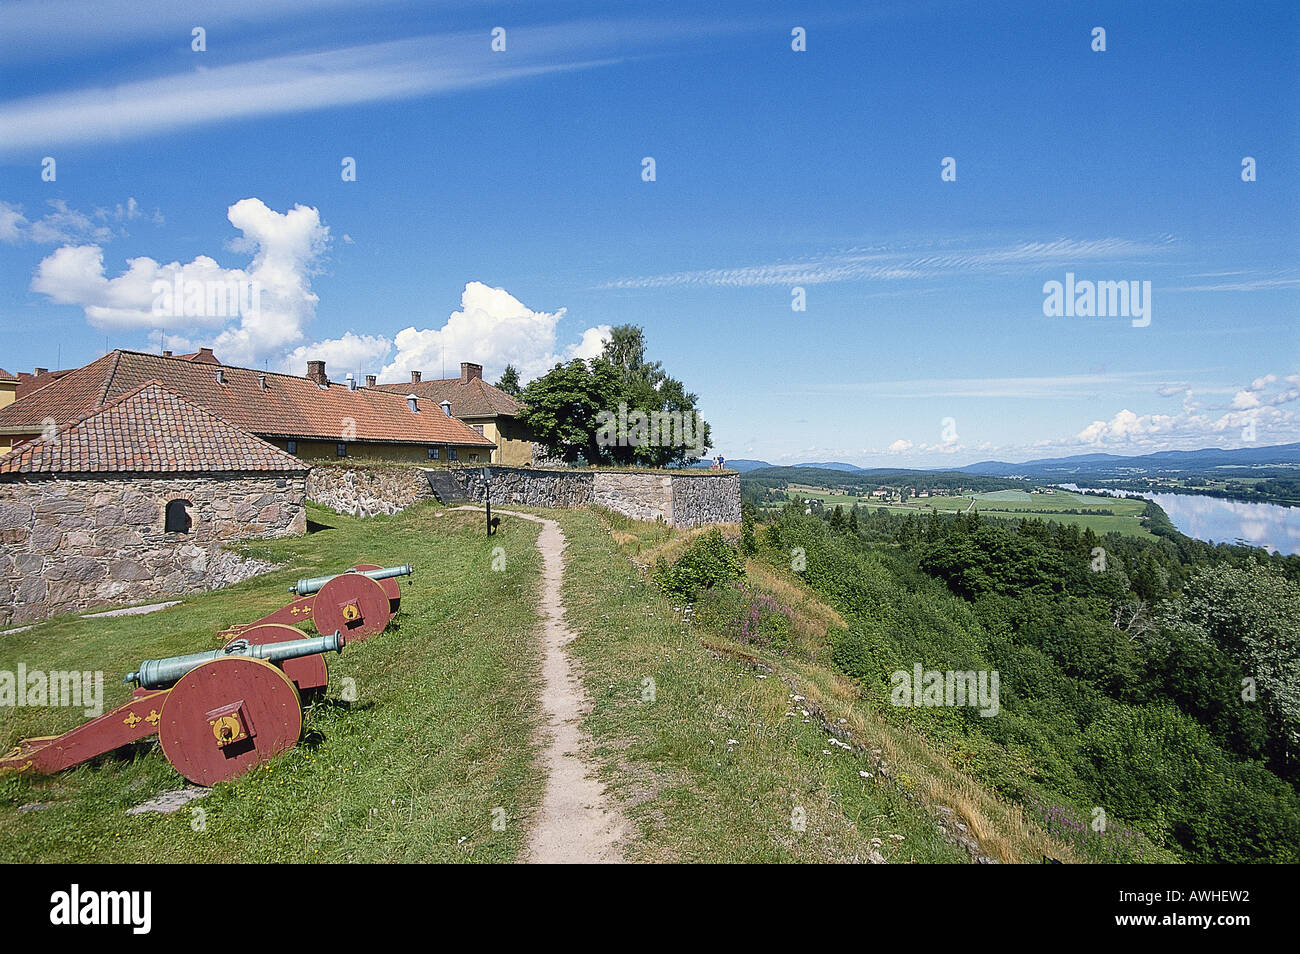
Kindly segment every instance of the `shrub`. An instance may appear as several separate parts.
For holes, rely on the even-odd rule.
[[[695,600],[701,592],[733,581],[744,575],[744,561],[725,541],[717,529],[713,529],[692,542],[675,564],[669,565],[662,560],[657,563],[654,573],[654,580],[670,594],[688,601]]]

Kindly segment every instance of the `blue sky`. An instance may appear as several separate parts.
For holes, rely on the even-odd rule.
[[[1254,3],[1248,13],[1212,4],[756,3],[752,4],[426,3],[237,2],[221,4],[52,1],[0,6],[0,365],[11,371],[86,363],[110,347],[215,347],[220,358],[300,373],[308,357],[326,358],[331,376],[377,372],[390,381],[478,360],[493,380],[508,360],[532,375],[565,358],[595,353],[603,327],[630,321],[645,327],[652,354],[697,392],[722,454],[781,462],[838,459],[870,466],[935,466],[1095,451],[1120,452],[1300,441],[1300,17],[1293,3]],[[151,280],[182,277],[259,281],[262,308],[255,316],[159,316]],[[1150,281],[1150,320],[1044,315],[1044,282]],[[340,178],[342,157],[356,159],[356,182]],[[943,158],[956,158],[956,182],[940,179]],[[791,50],[792,28],[806,29],[806,52]],[[206,51],[191,50],[192,28],[206,29]],[[1256,181],[1242,182],[1242,158],[1255,159]],[[505,28],[505,52],[491,50],[493,27]],[[793,288],[804,288],[807,311],[791,310]],[[655,158],[655,182],[642,181],[643,157]],[[1106,29],[1106,51],[1092,50],[1095,26]],[[42,181],[44,157],[55,158],[56,179]]]

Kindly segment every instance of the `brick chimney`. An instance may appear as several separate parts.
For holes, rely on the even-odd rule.
[[[460,379],[462,384],[466,384],[475,379],[481,380],[483,375],[483,370],[482,365],[463,361],[460,365],[461,373]]]
[[[48,369],[43,367],[36,367],[33,372],[34,376],[39,376],[48,373]]]
[[[374,388],[377,383],[377,374],[366,374],[365,379],[367,388]]]
[[[411,373],[411,383],[416,384],[421,382],[422,372],[418,370],[412,370]]]
[[[162,350],[162,356],[167,357],[173,357],[173,352],[170,350]]]
[[[307,370],[306,377],[314,382],[321,387],[328,387],[329,381],[325,371],[325,361],[321,360],[312,360],[307,362]]]

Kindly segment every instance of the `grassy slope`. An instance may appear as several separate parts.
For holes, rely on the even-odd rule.
[[[836,616],[799,585],[751,563],[751,581],[800,609],[810,645],[790,657],[775,658],[684,622],[679,611],[626,557],[648,564],[660,553],[672,554],[690,534],[581,511],[558,516],[567,536],[565,599],[571,626],[578,635],[570,647],[581,662],[594,707],[586,723],[606,764],[605,776],[637,831],[629,852],[634,860],[745,861],[865,861],[876,839],[886,860],[896,862],[967,862],[970,856],[936,832],[938,806],[948,806],[980,841],[983,851],[1001,861],[1040,862],[1042,854],[1073,861],[1073,851],[1024,821],[1021,812],[962,774],[917,736],[892,726],[866,706],[851,682],[831,670],[824,644],[825,626]],[[851,734],[854,752],[829,743],[819,712]],[[796,807],[804,810],[807,830],[797,833],[790,822]],[[642,701],[647,677],[654,680],[655,702]],[[882,779],[871,750],[879,750],[889,773]]]
[[[525,823],[541,797],[531,733],[536,723],[537,619],[534,607],[540,572],[535,525],[506,520],[489,545],[476,514],[448,514],[434,506],[421,506],[402,515],[359,521],[313,508],[312,518],[334,529],[248,548],[283,565],[282,570],[222,591],[186,597],[182,606],[145,616],[93,620],[65,617],[0,640],[0,669],[13,670],[21,660],[31,669],[103,669],[106,708],[126,700],[130,691],[117,680],[142,659],[217,647],[216,631],[283,605],[292,580],[344,568],[354,562],[413,563],[416,575],[404,581],[402,611],[388,631],[330,658],[331,684],[326,701],[311,709],[301,746],[196,803],[206,813],[206,831],[193,831],[190,811],[127,817],[123,810],[182,783],[151,741],[47,779],[0,776],[0,861],[512,861],[522,847]],[[0,747],[26,736],[61,731],[82,721],[79,711],[53,708],[0,711]],[[492,809],[503,806],[509,819],[504,832],[492,830]],[[491,573],[491,547],[505,548],[505,569]],[[344,677],[356,680],[356,702],[341,701]],[[45,810],[18,812],[26,803],[51,803]]]

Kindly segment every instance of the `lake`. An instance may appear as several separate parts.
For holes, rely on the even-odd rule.
[[[1140,497],[1153,500],[1165,511],[1176,528],[1187,536],[1214,543],[1244,543],[1289,555],[1300,553],[1300,508],[1290,508],[1274,504],[1236,501],[1202,495],[1169,493],[1140,493],[1128,491],[1082,488],[1072,484],[1060,484],[1064,488],[1072,490],[1091,490],[1113,496]]]

